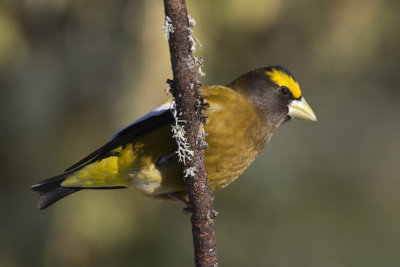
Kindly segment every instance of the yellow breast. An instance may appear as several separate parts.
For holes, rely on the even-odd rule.
[[[220,86],[213,86],[208,88],[204,93],[207,100],[211,105],[207,112],[208,116],[208,122],[205,126],[205,130],[208,134],[206,140],[210,146],[205,153],[205,163],[211,191],[216,191],[228,185],[236,179],[251,163],[265,145],[269,137],[265,134],[268,132],[267,125],[263,126],[261,122],[253,109],[241,95],[228,88]]]

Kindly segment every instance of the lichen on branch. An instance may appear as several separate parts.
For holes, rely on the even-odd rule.
[[[201,88],[196,77],[196,71],[201,65],[201,61],[194,58],[192,54],[197,41],[189,27],[195,25],[195,21],[188,16],[185,0],[164,0],[165,14],[165,20],[163,28],[166,32],[166,37],[169,44],[173,76],[173,80],[169,82],[174,99],[172,111],[175,119],[172,130],[178,146],[178,157],[183,163],[183,174],[189,199],[195,259],[196,266],[217,266],[215,233],[213,220],[215,213],[212,204],[212,198],[210,194],[204,161],[204,150],[206,146],[204,129],[202,123],[206,121],[205,111],[207,104],[201,94]],[[199,68],[200,76],[205,75]]]

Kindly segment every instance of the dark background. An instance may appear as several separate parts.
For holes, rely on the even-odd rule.
[[[255,68],[277,64],[285,66],[292,71],[300,83],[303,93],[319,119],[318,123],[295,121],[282,126],[267,147],[241,178],[226,189],[215,194],[215,208],[222,214],[216,220],[218,250],[220,266],[397,266],[400,262],[400,213],[399,209],[400,173],[399,75],[400,59],[400,2],[387,0],[331,0],[327,1],[299,0],[218,0],[189,1],[189,12],[197,21],[195,33],[205,47],[195,55],[203,58],[206,77],[201,79],[202,84],[226,84],[241,74]],[[101,145],[115,132],[166,100],[166,79],[171,77],[168,46],[161,29],[164,15],[162,1],[148,0],[2,0],[0,4],[0,203],[0,266],[191,266],[193,262],[191,228],[188,216],[182,214],[183,205],[154,201],[130,190],[80,192],[41,212],[36,207],[37,195],[29,190],[31,184],[57,174]]]

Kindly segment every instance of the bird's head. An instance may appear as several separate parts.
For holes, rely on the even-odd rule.
[[[316,121],[316,116],[302,95],[299,85],[291,73],[287,70],[280,66],[272,66],[251,71],[243,75],[228,85],[230,87],[242,94],[255,108],[262,118],[263,118],[273,125],[277,126],[286,121],[292,119],[300,119]]]

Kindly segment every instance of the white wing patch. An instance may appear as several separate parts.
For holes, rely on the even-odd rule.
[[[132,123],[122,129],[111,136],[110,140],[112,140],[122,132],[122,131],[131,126],[147,119],[154,116],[158,116],[160,115],[171,108],[171,103],[169,102],[167,103],[162,105],[154,109],[142,117],[138,119]]]

